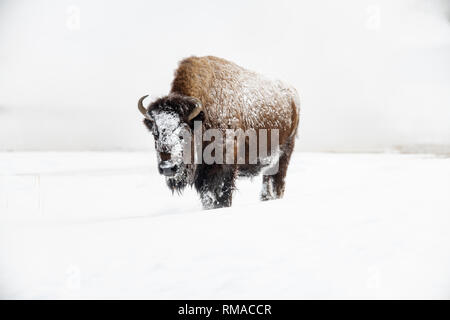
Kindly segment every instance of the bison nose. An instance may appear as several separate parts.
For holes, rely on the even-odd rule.
[[[166,152],[160,152],[159,155],[160,153],[160,157],[161,161],[167,161],[171,159],[171,154]]]
[[[159,173],[169,177],[174,175],[175,173],[175,165],[169,161],[161,161],[161,162],[158,167],[159,171]]]

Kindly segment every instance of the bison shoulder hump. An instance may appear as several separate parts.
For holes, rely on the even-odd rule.
[[[182,60],[179,64],[178,68],[175,71],[174,79],[172,83],[172,92],[195,97],[201,99],[204,97],[207,92],[214,74],[212,66],[207,57],[197,57],[193,56]]]

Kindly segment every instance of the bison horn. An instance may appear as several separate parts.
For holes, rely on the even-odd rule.
[[[149,119],[149,117],[147,113],[147,109],[143,106],[143,101],[147,96],[148,98],[148,95],[144,95],[146,96],[141,97],[138,102],[138,108],[141,113],[142,113],[145,118]]]
[[[193,111],[192,111],[188,117],[188,121],[190,121],[199,115],[199,113],[203,111],[202,103],[197,99],[195,97],[196,102],[196,106]]]

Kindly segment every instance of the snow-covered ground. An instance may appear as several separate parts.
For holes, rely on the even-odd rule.
[[[202,211],[195,192],[188,189],[183,196],[172,196],[157,172],[155,155],[151,153],[0,153],[0,298],[262,298],[450,298],[450,158],[427,155],[295,153],[288,174],[286,194],[283,200],[260,203],[257,198],[261,187],[260,178],[239,181],[233,208]]]

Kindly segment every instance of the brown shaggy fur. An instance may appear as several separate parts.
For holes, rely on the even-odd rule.
[[[206,115],[205,128],[240,128],[244,130],[251,128],[256,129],[279,129],[280,145],[285,143],[289,137],[296,134],[299,121],[299,107],[295,89],[287,86],[281,90],[291,91],[292,99],[289,105],[283,105],[274,100],[262,101],[265,105],[248,105],[239,95],[243,84],[238,82],[241,75],[248,80],[260,81],[258,75],[224,59],[212,56],[204,57],[190,57],[181,61],[178,68],[175,72],[175,77],[172,83],[171,93],[176,93],[190,97],[196,97],[202,102]],[[256,126],[246,121],[248,110],[265,108],[268,112],[264,113],[264,117],[260,118]],[[273,110],[283,111],[282,118],[277,112],[269,112]],[[251,87],[248,91],[262,89],[257,87]],[[228,105],[221,104],[226,99]],[[264,80],[271,85],[270,80]],[[224,100],[223,95],[228,95]]]

